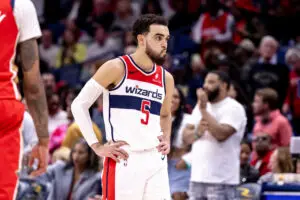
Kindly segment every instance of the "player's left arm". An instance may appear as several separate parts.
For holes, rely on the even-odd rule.
[[[172,76],[169,72],[166,71],[165,78],[165,86],[166,92],[165,99],[164,99],[160,113],[160,123],[164,138],[169,142],[170,142],[172,116],[171,115],[171,105],[174,88],[174,80]]]
[[[45,172],[47,167],[48,143],[49,139],[48,130],[48,111],[46,97],[43,84],[40,73],[39,58],[37,39],[41,34],[36,12],[34,5],[30,0],[15,1],[14,13],[19,32],[19,43],[18,47],[23,75],[23,85],[26,102],[30,113],[33,119],[35,126],[37,135],[39,140],[37,145],[33,147],[29,161],[29,166],[32,166],[35,159],[38,159],[38,168],[30,174],[36,176]]]

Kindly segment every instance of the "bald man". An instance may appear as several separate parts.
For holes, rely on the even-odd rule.
[[[255,63],[251,65],[250,70],[246,78],[245,83],[247,86],[247,90],[250,99],[253,99],[253,96],[256,90],[259,89],[269,87],[275,89],[278,93],[280,98],[279,101],[280,106],[282,107],[288,86],[289,80],[289,71],[288,67],[284,64],[278,62],[277,51],[279,47],[279,43],[274,37],[270,36],[266,36],[261,39],[259,49],[260,57]]]

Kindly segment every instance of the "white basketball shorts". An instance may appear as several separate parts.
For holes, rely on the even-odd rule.
[[[125,150],[128,152],[129,156],[128,160],[117,163],[110,158],[105,158],[102,176],[102,200],[171,200],[170,193],[167,166],[167,156],[164,156],[155,149],[136,152]]]

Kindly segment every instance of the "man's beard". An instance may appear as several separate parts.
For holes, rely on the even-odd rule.
[[[208,91],[207,89],[207,93],[208,101],[211,102],[215,101],[217,97],[218,97],[220,92],[220,88],[218,87],[212,91]]]
[[[147,43],[146,48],[146,53],[150,58],[152,61],[158,65],[162,65],[164,64],[166,60],[166,56],[161,57],[160,54],[156,54],[149,46]]]

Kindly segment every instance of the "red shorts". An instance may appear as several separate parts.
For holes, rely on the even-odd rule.
[[[22,143],[21,129],[23,118],[25,108],[23,104],[16,100],[0,100],[0,163],[0,200],[10,200],[15,199],[16,195],[18,182],[18,178],[17,173],[21,166],[22,154]]]

